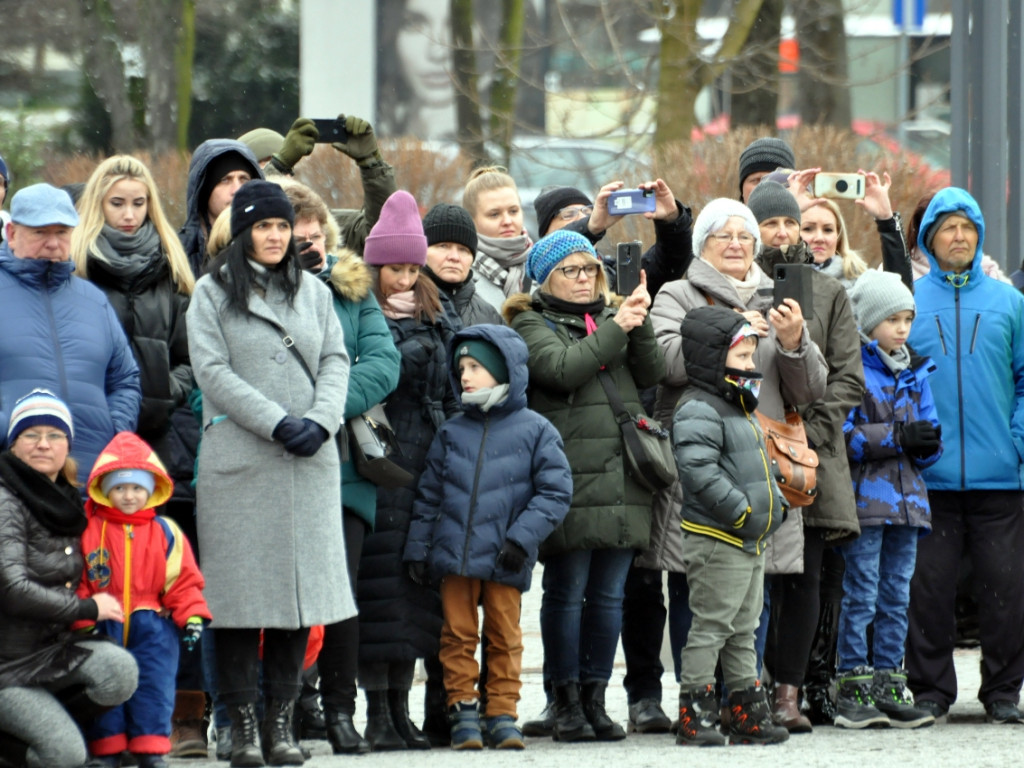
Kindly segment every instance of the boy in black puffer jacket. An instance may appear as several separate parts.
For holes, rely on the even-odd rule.
[[[718,696],[715,691],[715,665],[720,661],[729,696],[729,743],[777,743],[789,738],[786,729],[772,722],[765,693],[758,680],[754,639],[763,603],[764,549],[767,538],[780,526],[787,505],[769,468],[766,445],[754,413],[761,377],[755,370],[754,358],[758,337],[743,315],[716,305],[691,310],[681,324],[682,350],[689,381],[673,420],[673,446],[685,497],[682,510],[683,550],[693,620],[681,658],[680,721],[677,744],[720,745],[726,741],[718,729]]]

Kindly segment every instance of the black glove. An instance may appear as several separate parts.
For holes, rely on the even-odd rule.
[[[272,156],[278,167],[286,173],[290,173],[298,161],[313,152],[319,134],[315,124],[310,118],[300,118],[294,121],[285,138],[284,143],[279,151]]]
[[[296,245],[300,249],[304,246],[306,246],[304,250],[300,250],[298,254],[298,260],[301,269],[314,274],[318,274],[321,270],[322,266],[322,258],[320,253],[316,249],[312,248],[312,243],[308,241]]]
[[[184,629],[181,640],[183,646],[187,652],[194,652],[198,646],[204,628],[202,622],[188,622]]]
[[[384,162],[370,123],[361,118],[353,116],[344,117],[348,139],[346,143],[336,142],[331,146],[355,160],[359,166],[364,167]],[[339,119],[345,116],[339,114]]]
[[[517,573],[523,569],[527,558],[527,553],[521,546],[510,540],[506,540],[503,545],[501,550],[498,555],[496,562],[498,567],[513,573]]]
[[[412,581],[422,586],[428,586],[427,566],[425,562],[419,561],[407,562],[407,567],[408,573]]]
[[[937,427],[927,420],[918,420],[913,422],[903,423],[897,423],[896,436],[896,441],[902,448],[905,453],[915,457],[923,457],[931,455],[937,451],[941,444],[941,428]]]
[[[305,418],[301,419],[286,415],[274,430],[273,437],[281,442],[289,453],[301,457],[309,457],[314,455],[320,448],[329,436],[326,430],[314,421]]]

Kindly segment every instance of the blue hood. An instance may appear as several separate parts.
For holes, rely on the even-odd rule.
[[[461,398],[461,387],[458,375],[451,363],[453,351],[459,343],[472,339],[479,339],[489,342],[499,349],[505,360],[509,375],[509,394],[507,400],[491,408],[492,413],[521,409],[527,407],[527,395],[528,375],[527,362],[529,354],[527,346],[517,332],[506,326],[487,324],[477,324],[464,329],[455,334],[448,349],[449,373],[453,391]],[[480,409],[471,409],[478,414]]]
[[[928,231],[938,218],[949,213],[959,212],[972,221],[977,228],[978,240],[976,251],[969,273],[973,278],[982,273],[981,266],[985,229],[984,221],[980,208],[975,200],[966,190],[955,187],[947,187],[936,193],[926,210],[920,226],[916,245],[919,251],[927,256],[931,269],[929,276],[942,283],[946,282],[946,277],[951,272],[942,272],[933,254],[925,245],[925,239]]]

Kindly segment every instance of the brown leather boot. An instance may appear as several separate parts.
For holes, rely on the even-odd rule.
[[[791,733],[808,733],[812,731],[812,725],[809,719],[799,712],[798,696],[799,688],[793,685],[779,684],[774,689],[772,713],[772,719],[775,723],[784,727]]]
[[[208,757],[208,750],[204,722],[206,700],[204,691],[178,690],[175,697],[175,706],[172,716],[171,749],[169,755],[177,758]]]

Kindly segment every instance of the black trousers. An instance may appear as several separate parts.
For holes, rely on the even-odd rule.
[[[1002,700],[1017,702],[1024,675],[1024,493],[1016,491],[981,491],[965,492],[933,491],[929,493],[933,531],[919,540],[915,574],[912,582],[906,660],[909,684],[917,699],[935,701],[947,707],[957,699],[957,684],[953,656],[956,635],[955,600],[961,557],[965,552],[973,570],[973,588],[978,607],[979,629],[982,654],[979,700],[985,705]]]
[[[325,626],[323,644],[317,660],[320,677],[320,689],[324,708],[345,714],[353,715],[355,710],[359,644],[359,621],[357,616],[343,621]],[[347,564],[350,582],[354,592],[363,542],[367,529],[366,523],[354,513],[345,509],[343,519]]]
[[[623,612],[621,638],[626,664],[626,674],[623,682],[630,705],[643,699],[650,698],[660,701],[662,693],[661,677],[664,671],[661,659],[661,648],[667,615],[662,588],[662,571],[630,566],[624,589]]]
[[[260,628],[216,628],[216,641],[217,680],[220,700],[229,706],[257,702],[259,698],[259,646]],[[301,675],[310,628],[301,628],[296,630],[264,629],[262,670],[264,695],[268,698],[295,701],[301,692]]]

